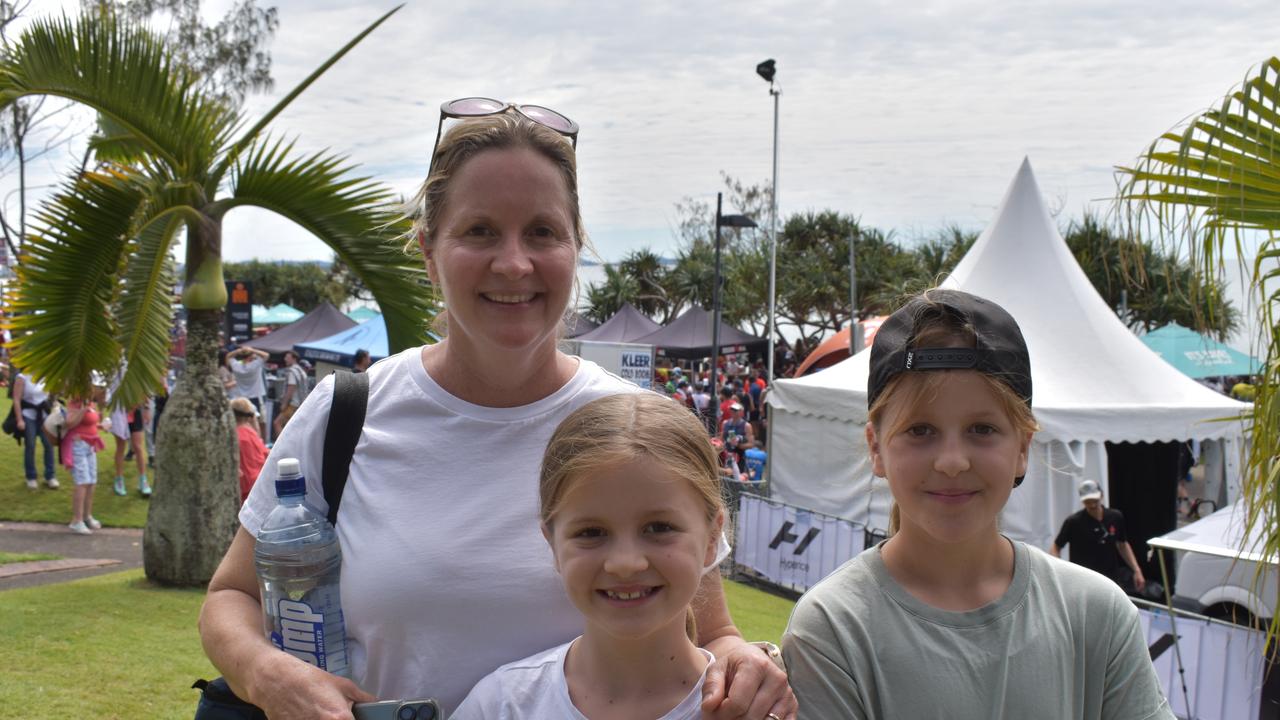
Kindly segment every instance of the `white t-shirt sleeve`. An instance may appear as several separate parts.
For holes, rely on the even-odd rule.
[[[470,692],[454,712],[448,716],[451,720],[507,720],[503,713],[503,699],[504,695],[500,675],[496,672],[484,677]]]

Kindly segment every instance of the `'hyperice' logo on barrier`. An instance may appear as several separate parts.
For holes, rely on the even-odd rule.
[[[810,544],[820,534],[820,529],[812,526],[801,540],[798,535],[790,531],[794,526],[793,522],[787,521],[782,526],[769,545],[769,549],[777,549],[783,543],[794,543],[798,540],[800,540],[792,555],[799,555],[803,554]]]

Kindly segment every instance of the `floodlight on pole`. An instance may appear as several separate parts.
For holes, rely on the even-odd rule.
[[[756,73],[766,81],[772,83],[776,72],[776,61],[772,58],[761,62],[756,66]]]
[[[774,99],[773,148],[773,176],[770,195],[771,199],[770,249],[769,258],[768,309],[767,382],[772,385],[774,378],[774,348],[776,332],[775,322],[776,312],[776,270],[778,203],[778,155],[779,99],[782,91],[775,82],[776,68],[776,61],[771,58],[757,64],[756,72],[763,79],[770,83],[769,93]]]
[[[720,352],[721,292],[723,282],[721,268],[721,227],[752,228],[759,227],[749,216],[739,214],[722,215],[722,193],[717,193],[717,206],[715,222],[715,253],[712,324],[712,351],[710,377],[712,400],[714,407],[714,427],[713,434],[719,432],[720,420],[720,407],[717,383],[718,363]]]

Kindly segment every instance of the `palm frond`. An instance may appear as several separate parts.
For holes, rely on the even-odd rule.
[[[1252,410],[1243,492],[1247,520],[1245,537],[1260,537],[1264,554],[1280,553],[1280,486],[1277,482],[1280,452],[1280,325],[1276,324],[1280,295],[1272,287],[1280,277],[1273,260],[1280,255],[1280,58],[1271,58],[1250,74],[1239,88],[1225,96],[1220,103],[1157,139],[1131,167],[1118,168],[1119,200],[1125,207],[1130,225],[1139,232],[1149,228],[1173,240],[1209,278],[1225,270],[1232,249],[1251,278],[1251,291],[1259,304],[1259,318],[1266,330],[1263,370]],[[1244,247],[1246,234],[1264,235],[1252,264]],[[1270,630],[1273,637],[1280,628],[1280,611],[1277,607]]]
[[[170,250],[178,229],[183,226],[183,217],[178,214],[168,214],[150,222],[127,247],[128,259],[114,311],[125,372],[111,400],[116,405],[127,408],[134,407],[159,390],[165,374],[171,341],[170,333],[174,318],[174,291],[176,272]]]
[[[343,157],[322,153],[303,157],[293,152],[293,143],[264,137],[248,149],[233,169],[232,199],[213,204],[211,214],[218,216],[236,205],[252,205],[271,210],[295,222],[329,245],[375,296],[385,319],[392,352],[424,342],[428,320],[435,314],[421,256],[405,252],[404,245],[410,222],[399,213],[389,191],[368,178],[355,176]]]
[[[89,139],[89,147],[97,161],[125,164],[143,160],[146,156],[147,148],[128,129],[113,121],[110,117],[99,114],[96,131]]]
[[[10,327],[14,330],[13,361],[43,379],[52,392],[86,397],[90,389],[90,371],[114,368],[120,358],[114,321],[107,310],[113,299],[130,228],[130,220],[142,202],[140,189],[123,173],[107,171],[87,173],[69,181],[37,214],[37,231],[27,239],[27,256],[21,264],[16,291],[10,301],[12,312]]]
[[[174,175],[185,176],[208,169],[238,121],[237,114],[214,98],[201,96],[194,86],[195,77],[171,60],[162,39],[141,26],[128,23],[109,14],[86,13],[74,18],[37,18],[0,57],[0,109],[27,95],[55,95],[83,104],[101,113],[117,130],[118,141],[126,137],[169,165]]]

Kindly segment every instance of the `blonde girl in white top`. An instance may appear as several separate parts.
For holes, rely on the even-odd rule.
[[[593,401],[566,417],[551,438],[540,470],[540,505],[543,534],[550,546],[567,595],[586,620],[583,634],[571,642],[502,667],[482,680],[453,715],[454,720],[560,718],[579,720],[646,719],[678,720],[702,717],[702,683],[713,656],[697,645],[691,605],[706,567],[714,565],[725,512],[720,496],[716,459],[704,427],[688,409],[669,398],[645,393],[613,396]]]

